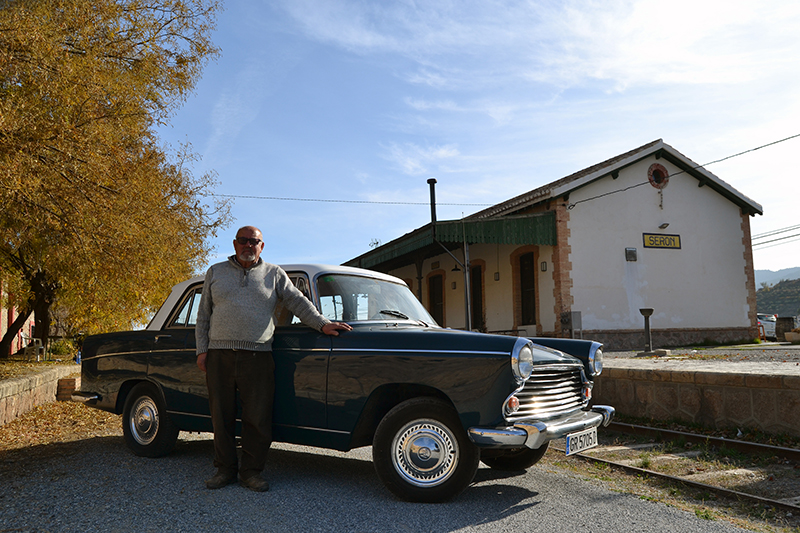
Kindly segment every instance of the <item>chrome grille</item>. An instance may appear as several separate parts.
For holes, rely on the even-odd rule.
[[[534,418],[543,420],[561,415],[582,407],[583,403],[582,390],[583,386],[582,369],[580,365],[550,365],[534,367],[533,372],[522,388],[513,394],[519,399],[520,407],[515,413],[506,415],[506,420],[511,422],[521,419]]]

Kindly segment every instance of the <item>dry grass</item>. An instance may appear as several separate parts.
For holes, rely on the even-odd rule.
[[[0,427],[0,451],[6,451],[58,443],[83,440],[97,437],[122,435],[121,416],[90,408],[74,402],[51,402],[37,407],[14,420]]]

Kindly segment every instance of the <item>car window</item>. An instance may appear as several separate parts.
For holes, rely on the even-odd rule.
[[[328,319],[333,321],[398,320],[421,321],[430,325],[435,325],[435,321],[411,292],[406,285],[364,276],[335,274],[318,277],[316,284],[320,302],[321,312]]]
[[[301,320],[297,317],[279,301],[275,311],[276,326],[285,326],[297,324],[301,324]],[[306,298],[311,299],[308,280],[305,274],[301,273],[289,273],[289,278],[295,286]]]
[[[194,327],[196,324],[199,307],[202,295],[202,287],[198,287],[186,294],[178,307],[178,311],[173,316],[167,327]]]

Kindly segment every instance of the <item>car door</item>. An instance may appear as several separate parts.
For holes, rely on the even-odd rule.
[[[273,416],[274,440],[315,445],[320,445],[325,441],[324,432],[327,422],[326,418],[327,368],[331,345],[329,337],[301,323],[288,309],[279,304],[275,314],[276,330],[272,345],[275,364],[275,400]],[[287,272],[294,285],[310,299],[309,280],[305,272]]]
[[[205,374],[196,366],[196,350],[195,329],[197,313],[202,295],[202,284],[196,284],[188,288],[169,317],[164,328],[156,333],[148,364],[148,377],[161,385],[165,397],[167,410],[177,425],[183,430],[196,431],[211,431],[210,415]]]

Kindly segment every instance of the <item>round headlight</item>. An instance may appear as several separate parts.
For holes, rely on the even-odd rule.
[[[603,356],[602,347],[599,347],[590,354],[590,366],[592,370],[592,375],[596,376],[597,375],[601,374],[603,367]]]
[[[523,339],[518,339],[518,340],[514,347],[512,354],[512,369],[517,380],[523,381],[529,378],[532,372],[533,366],[533,354],[530,341]]]

